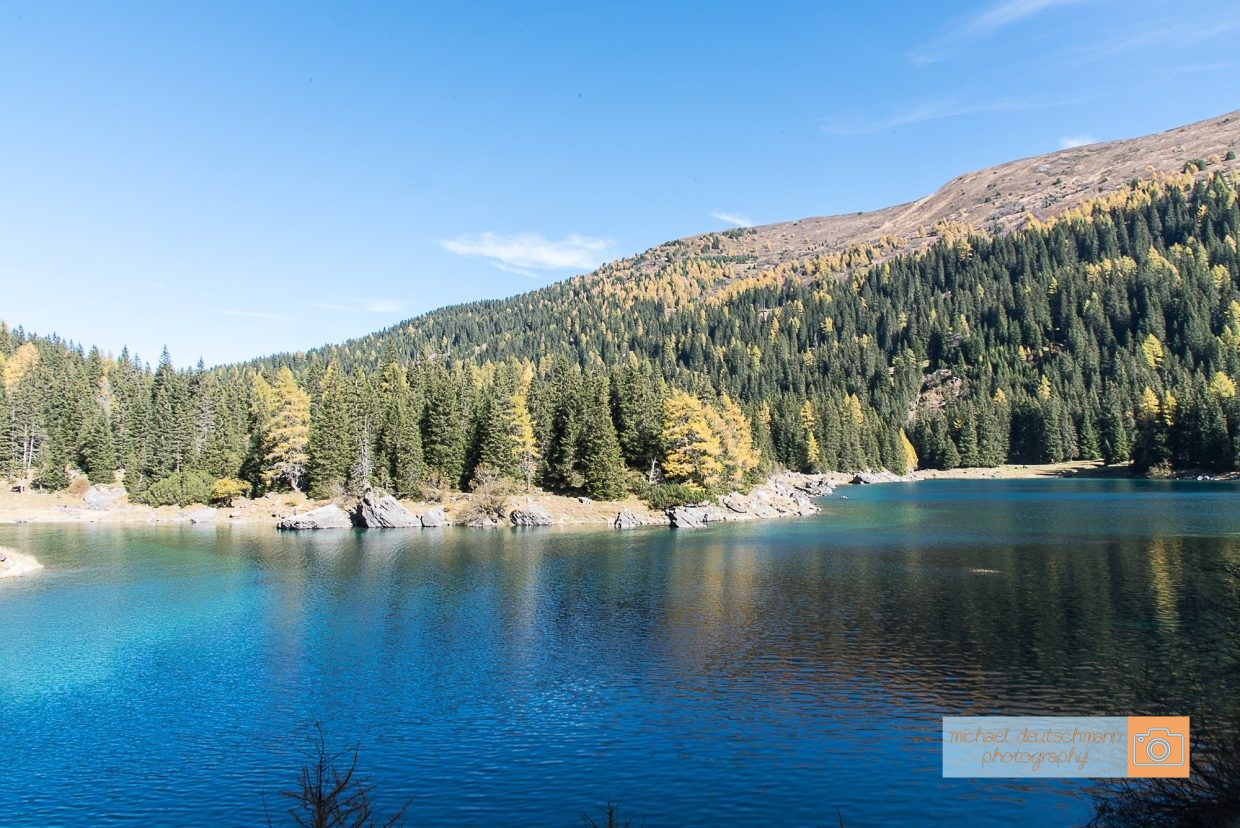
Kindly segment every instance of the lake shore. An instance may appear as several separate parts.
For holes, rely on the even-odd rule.
[[[47,524],[70,523],[137,524],[275,525],[282,519],[325,505],[331,501],[315,501],[300,493],[272,493],[256,499],[241,501],[234,506],[213,508],[203,505],[153,507],[131,503],[124,496],[102,504],[78,493],[0,492],[0,524]],[[652,509],[635,496],[615,501],[598,501],[537,491],[529,495],[519,494],[509,497],[509,510],[536,507],[549,515],[552,526],[612,525],[622,511],[631,517],[631,525],[670,525],[668,513]],[[882,474],[870,476],[874,483],[934,480],[1001,480],[1067,477],[1117,477],[1134,476],[1128,466],[1108,466],[1092,460],[1066,463],[916,471],[901,477]],[[820,475],[777,474],[754,490],[813,496],[814,486],[822,483],[835,488],[852,485],[859,475],[832,472]],[[466,512],[473,496],[467,493],[455,493],[438,503],[409,500],[400,502],[411,513],[422,514],[436,508],[442,509],[449,525],[460,523],[453,518]],[[741,512],[730,512],[728,519],[761,519],[782,516],[761,511],[745,518]],[[337,501],[347,511],[353,502]]]

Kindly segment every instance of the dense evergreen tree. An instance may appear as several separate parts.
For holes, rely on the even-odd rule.
[[[581,412],[581,425],[577,455],[581,458],[581,486],[586,495],[599,499],[614,499],[625,495],[624,461],[608,402],[609,390],[607,378],[601,374],[585,378],[580,394]]]
[[[329,365],[320,382],[317,404],[312,411],[308,437],[308,473],[310,495],[320,498],[332,497],[344,491],[356,460],[357,435],[348,379],[334,362]]]

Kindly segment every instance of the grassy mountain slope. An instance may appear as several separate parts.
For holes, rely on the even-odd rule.
[[[1240,170],[1240,115],[1239,111],[1149,136],[1085,146],[1020,160],[959,176],[925,198],[873,212],[814,218],[687,237],[605,265],[593,272],[507,299],[481,301],[439,309],[370,335],[303,354],[278,355],[262,363],[299,365],[334,360],[373,367],[393,351],[412,358],[483,359],[515,351],[535,351],[558,339],[575,341],[584,363],[594,354],[609,362],[631,325],[636,307],[667,314],[687,305],[728,303],[744,292],[788,279],[841,278],[899,255],[921,252],[940,241],[974,233],[989,235],[1009,233],[1072,211],[1087,202],[1123,191],[1133,180],[1150,181],[1180,174],[1188,163],[1202,161],[1196,176]],[[583,321],[610,318],[608,330],[585,330]]]
[[[1240,153],[1240,110],[1225,115],[1151,135],[1124,140],[1092,144],[1014,161],[956,177],[925,198],[871,212],[810,218],[749,228],[744,234],[711,233],[690,237],[663,246],[692,251],[720,240],[716,255],[724,257],[752,256],[752,260],[730,264],[729,271],[738,276],[774,267],[787,261],[846,251],[853,246],[890,244],[887,255],[925,248],[939,237],[934,228],[939,225],[962,224],[990,234],[1023,228],[1031,217],[1044,221],[1080,205],[1083,201],[1116,191],[1133,179],[1147,179],[1180,172],[1186,160],[1215,158],[1221,161],[1229,151]],[[1240,160],[1223,162],[1227,168],[1236,169]]]

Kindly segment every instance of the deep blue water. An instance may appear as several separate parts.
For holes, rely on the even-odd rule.
[[[1192,674],[1211,647],[1203,638],[1220,562],[1240,559],[1240,487],[1225,484],[1050,480],[950,482],[846,488],[815,518],[687,531],[480,530],[277,533],[273,530],[188,527],[0,526],[0,544],[35,553],[48,569],[0,588],[0,821],[6,825],[189,824],[279,824],[319,721],[332,747],[360,744],[360,769],[373,778],[382,810],[414,797],[407,818],[420,825],[580,825],[579,813],[620,798],[624,815],[647,825],[835,825],[837,808],[848,824],[1079,824],[1090,816],[1079,783],[941,779],[939,750],[940,716],[955,714],[1123,715],[1150,711],[1152,681],[1169,670]]]

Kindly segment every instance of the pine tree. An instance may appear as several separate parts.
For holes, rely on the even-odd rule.
[[[978,427],[978,452],[981,465],[988,467],[998,466],[1007,463],[1009,431],[1005,408],[999,404],[984,400],[979,407],[977,429]]]
[[[489,388],[483,393],[477,420],[477,439],[478,443],[477,466],[485,467],[501,477],[514,478],[521,476],[518,442],[519,420],[528,419],[528,411],[518,412],[518,402],[523,410],[525,406],[524,396],[519,394],[515,378],[507,366],[499,366]]]
[[[182,468],[190,458],[192,443],[192,424],[189,407],[190,398],[186,378],[175,370],[168,352],[165,347],[153,378],[150,429],[151,439],[146,471],[152,479],[158,479]]]
[[[421,407],[409,382],[406,368],[392,361],[385,369],[380,384],[380,420],[376,437],[377,455],[377,480],[400,497],[411,497],[419,492],[423,466],[423,454],[420,429]]]
[[[582,378],[577,371],[561,361],[554,366],[552,375],[555,392],[546,446],[542,453],[544,466],[543,477],[550,488],[578,488],[581,484],[579,473],[580,464],[578,454],[582,440],[583,419]]]
[[[85,424],[81,439],[80,464],[92,483],[113,483],[118,464],[115,444],[108,411],[98,404]]]
[[[800,409],[800,422],[803,433],[803,442],[801,464],[802,470],[810,473],[821,471],[822,467],[820,446],[816,435],[817,427],[817,421],[813,405],[809,400],[805,400]]]
[[[327,498],[337,496],[345,490],[357,459],[359,429],[355,428],[349,383],[337,364],[332,362],[321,379],[317,405],[310,417],[308,439],[308,471],[310,496],[317,498]]]
[[[1127,416],[1121,405],[1119,397],[1114,388],[1109,388],[1105,397],[1100,421],[1099,448],[1103,461],[1108,464],[1129,462],[1131,451]]]
[[[1141,471],[1146,471],[1170,462],[1171,457],[1167,424],[1170,416],[1164,409],[1164,404],[1153,390],[1147,386],[1140,395],[1136,419],[1137,423],[1137,432],[1132,451],[1134,465]]]
[[[617,499],[625,495],[624,464],[618,439],[611,417],[606,379],[601,377],[586,377],[582,391],[582,425],[578,455],[581,459],[582,490],[590,497],[603,500]]]
[[[982,464],[979,440],[977,429],[977,420],[976,411],[970,406],[966,406],[957,412],[957,418],[955,422],[960,465],[964,467],[978,467]]]
[[[422,427],[423,450],[427,469],[439,477],[443,483],[452,486],[459,486],[465,470],[465,418],[460,403],[460,389],[455,378],[441,367],[437,366],[427,376],[427,404]]]

